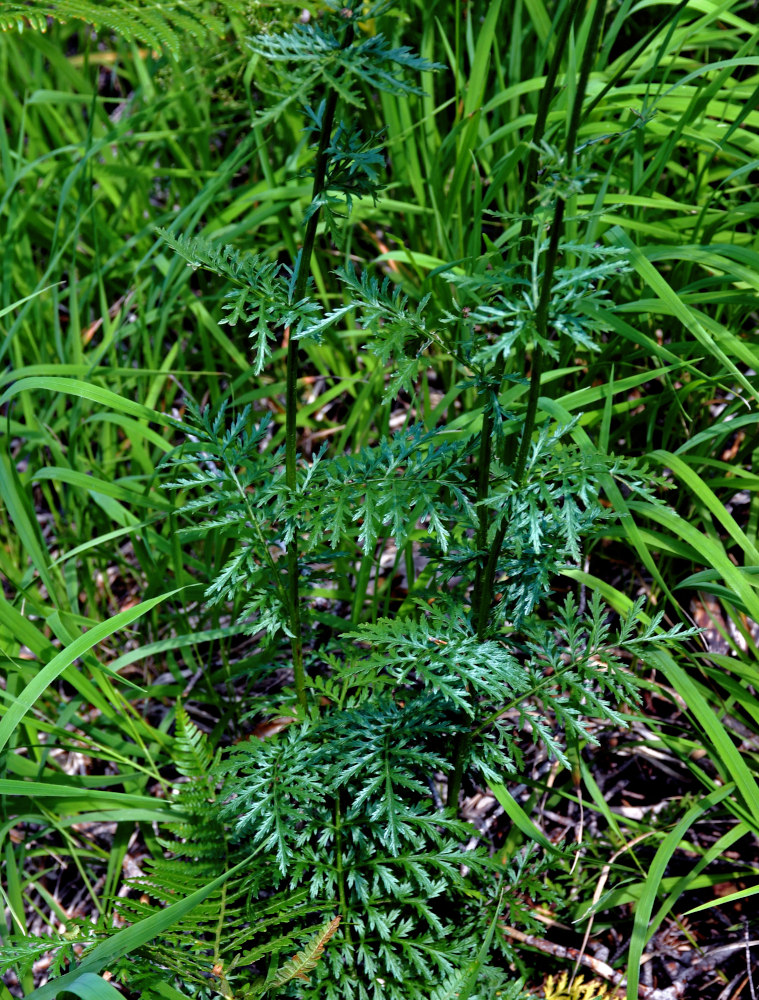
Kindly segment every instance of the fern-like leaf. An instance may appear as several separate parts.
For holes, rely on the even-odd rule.
[[[0,13],[0,27],[3,31],[29,28],[45,32],[50,17],[62,23],[78,20],[120,35],[127,42],[136,41],[178,57],[188,36],[198,42],[211,33],[222,37],[226,27],[225,19],[210,10],[205,0],[185,0],[180,4],[168,4],[160,0],[133,0],[128,4],[114,0],[33,0],[29,2],[3,3]],[[245,14],[246,0],[224,0],[222,10],[226,13]]]
[[[322,315],[321,305],[307,297],[296,302],[293,297],[294,285],[293,276],[300,264],[300,257],[294,269],[269,260],[263,255],[246,253],[230,245],[220,245],[202,237],[191,237],[158,228],[157,234],[193,267],[206,269],[225,279],[232,287],[225,296],[224,310],[229,314],[221,322],[235,326],[240,320],[251,327],[250,337],[256,341],[254,371],[258,375],[262,370],[270,352],[269,342],[274,339],[278,330],[290,329],[290,335],[296,338],[303,336],[319,325]]]
[[[370,20],[387,8],[385,2],[367,3],[363,0],[329,0],[322,17],[306,23],[298,23],[289,31],[276,34],[260,34],[249,41],[250,48],[261,57],[279,79],[278,84],[265,84],[259,80],[259,86],[276,94],[281,99],[258,117],[259,123],[274,120],[290,105],[296,102],[306,103],[310,95],[334,88],[343,101],[354,108],[365,107],[366,93],[378,90],[397,95],[421,94],[422,90],[408,79],[410,75],[443,67],[416,55],[406,46],[392,47],[381,33],[350,41],[355,23]]]
[[[544,988],[545,992],[545,1000],[605,1000],[611,996],[607,987],[603,984],[593,980],[586,983],[581,975],[570,984],[567,972],[562,972],[558,979],[548,975]]]
[[[284,964],[277,972],[270,985],[269,989],[278,989],[294,979],[300,979],[308,982],[308,973],[314,969],[323,952],[324,947],[337,931],[341,918],[337,916],[324,924],[319,930],[308,942],[304,948]]]
[[[174,752],[175,764],[179,773],[188,778],[201,779],[207,777],[215,760],[215,756],[210,746],[207,735],[195,726],[181,703],[178,703],[176,713],[176,734]]]

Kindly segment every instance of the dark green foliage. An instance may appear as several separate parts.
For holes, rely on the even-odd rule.
[[[532,441],[535,411],[515,415],[499,403],[504,360],[530,344],[557,359],[563,350],[597,349],[612,284],[624,270],[625,253],[562,237],[562,225],[592,226],[590,216],[563,221],[565,200],[581,192],[588,170],[564,178],[560,159],[546,146],[531,233],[507,264],[491,251],[470,261],[468,274],[455,274],[453,264],[438,273],[453,309],[437,307],[431,292],[412,304],[400,285],[349,264],[336,272],[346,301],[326,314],[302,272],[303,255],[290,268],[257,255],[162,231],[162,238],[194,266],[204,266],[232,285],[225,308],[230,323],[244,322],[257,340],[255,372],[267,363],[270,342],[286,329],[293,340],[320,338],[350,313],[369,337],[368,346],[383,365],[395,364],[385,398],[413,391],[425,350],[436,345],[466,366],[485,399],[481,430],[454,436],[416,424],[355,453],[284,459],[268,445],[268,422],[255,423],[248,408],[228,425],[225,412],[190,409],[186,445],[170,460],[191,470],[167,485],[187,492],[184,515],[208,511],[201,534],[232,544],[206,591],[210,602],[236,605],[254,632],[266,630],[273,651],[282,633],[294,638],[302,618],[292,570],[333,581],[326,544],[349,563],[392,540],[399,551],[424,527],[432,572],[426,590],[394,617],[376,618],[331,639],[324,664],[334,677],[318,681],[328,705],[303,714],[272,739],[251,739],[231,749],[210,780],[222,788],[212,823],[229,830],[234,857],[250,852],[256,859],[245,881],[250,909],[278,897],[281,920],[294,929],[304,898],[330,918],[315,938],[322,962],[302,957],[313,982],[267,973],[263,985],[300,997],[412,1000],[451,990],[488,935],[488,902],[499,879],[526,886],[536,899],[548,891],[526,854],[511,869],[495,863],[481,847],[461,855],[470,831],[431,794],[436,780],[457,790],[464,773],[494,783],[523,766],[525,740],[537,742],[566,767],[565,739],[593,741],[589,718],[624,724],[617,705],[634,703],[638,695],[621,658],[644,653],[659,624],[638,635],[639,603],[616,630],[597,595],[581,615],[571,594],[559,608],[549,596],[556,573],[581,559],[583,543],[609,515],[598,500],[605,482],[623,482],[628,491],[651,500],[651,481],[633,465],[567,442],[575,427],[545,424]],[[385,67],[431,68],[376,36],[359,40],[352,32],[357,6],[253,43],[254,52],[290,68],[284,98],[263,116],[274,117],[324,83],[333,91],[333,105],[305,112],[316,146],[314,198],[306,214],[310,234],[321,209],[333,233],[338,200],[350,211],[353,197],[377,194],[381,158],[371,143],[332,120],[337,99],[360,105],[365,85],[398,94],[417,90]],[[482,955],[468,993],[478,977],[506,989],[508,977]],[[254,964],[266,947],[265,936],[243,921],[251,936],[244,954]],[[288,353],[288,378],[293,385],[298,354]],[[670,643],[685,634],[677,627],[656,640]]]
[[[587,615],[579,615],[571,594],[550,622],[535,616],[523,623],[522,630],[503,634],[498,640],[479,641],[473,633],[466,610],[447,604],[419,620],[383,620],[363,626],[351,636],[371,645],[371,654],[357,669],[386,672],[396,691],[417,685],[438,695],[438,714],[444,708],[461,711],[470,719],[488,719],[495,727],[492,735],[484,728],[482,745],[472,744],[472,764],[480,769],[485,781],[499,781],[503,772],[514,772],[521,763],[523,752],[512,721],[498,718],[508,708],[518,708],[518,729],[525,727],[563,763],[569,766],[554,727],[572,739],[594,740],[583,717],[610,719],[623,726],[624,721],[614,709],[614,704],[635,702],[638,693],[621,660],[625,652],[644,656],[646,645],[655,640],[666,644],[687,634],[678,626],[667,633],[657,632],[660,618],[639,635],[636,628],[642,604],[636,605],[617,630],[612,631],[600,599],[595,596]]]
[[[292,726],[281,738],[239,744],[224,764],[226,802],[222,813],[233,826],[239,849],[256,849],[259,861],[250,879],[265,899],[274,891],[302,894],[328,910],[339,910],[342,925],[326,947],[324,961],[315,969],[312,986],[299,985],[295,995],[306,997],[423,997],[467,962],[488,913],[472,894],[476,882],[461,873],[462,843],[470,828],[433,807],[426,778],[449,766],[442,748],[451,730],[428,697],[401,709],[396,701],[378,699],[327,715],[322,721],[305,727]],[[466,854],[467,867],[480,878],[497,880],[499,872],[479,850]]]
[[[166,462],[184,469],[191,461],[196,466],[166,484],[167,488],[203,490],[180,509],[192,518],[207,510],[208,516],[187,533],[191,537],[214,530],[237,542],[225,564],[218,568],[205,596],[215,604],[245,592],[250,600],[241,616],[256,614],[251,630],[288,628],[284,612],[274,610],[285,606],[283,564],[271,554],[271,541],[278,538],[285,547],[297,534],[303,561],[313,561],[312,575],[323,561],[325,543],[332,549],[371,552],[381,537],[390,536],[400,548],[408,541],[418,519],[429,524],[430,534],[446,552],[453,518],[470,503],[463,488],[468,450],[454,443],[434,445],[435,434],[416,426],[355,455],[325,459],[322,452],[299,464],[295,491],[287,490],[280,456],[260,450],[268,434],[268,419],[251,426],[249,409],[225,426],[225,405],[216,415],[189,406],[188,419],[180,428],[192,439]]]
[[[166,984],[186,995],[217,995],[253,998],[269,992],[302,997],[421,997],[465,967],[490,918],[485,900],[462,870],[461,843],[470,827],[429,806],[429,787],[421,778],[447,763],[436,745],[445,731],[427,700],[421,698],[408,710],[389,700],[332,714],[312,726],[292,726],[278,739],[252,740],[235,747],[222,764],[212,764],[208,741],[179,707],[174,752],[184,779],[176,787],[177,822],[165,828],[173,837],[163,843],[172,856],[149,862],[145,874],[131,883],[131,897],[118,900],[119,916],[134,923],[148,918],[163,906],[189,895],[243,858],[251,862],[190,912],[182,923],[110,967],[119,980],[146,995]],[[496,881],[502,870],[478,850],[466,854],[467,870]],[[507,987],[503,975],[484,964],[477,977],[493,986]],[[540,897],[545,891],[536,880],[529,890]],[[514,869],[512,886],[521,885],[523,874]],[[97,939],[108,932],[102,922],[94,931]],[[300,947],[294,958],[281,957]]]
[[[439,339],[425,317],[425,311],[431,295],[424,296],[415,306],[410,304],[400,285],[393,285],[387,276],[381,281],[367,270],[358,275],[353,265],[337,271],[362,327],[372,334],[367,346],[385,364],[391,362],[396,370],[390,374],[384,400],[394,399],[401,390],[411,391],[420,369],[422,352],[434,341]],[[407,347],[412,342],[417,350],[409,357]]]
[[[51,957],[50,972],[51,976],[59,976],[76,957],[82,942],[77,935],[71,933],[67,935],[57,934],[41,937],[14,937],[11,942],[0,946],[0,971],[6,971],[14,967],[20,979],[30,975],[35,963],[46,957]]]
[[[418,85],[408,80],[406,76],[439,67],[416,55],[406,46],[393,47],[382,34],[356,35],[355,26],[379,16],[391,6],[385,1],[366,4],[361,0],[350,0],[346,3],[330,0],[322,17],[298,24],[292,30],[275,34],[261,34],[249,42],[252,51],[261,56],[278,76],[278,84],[268,87],[281,100],[260,114],[260,122],[278,118],[289,104],[309,101],[312,94],[334,90],[350,108],[359,108],[365,105],[367,88],[397,95],[418,94],[422,92]]]
[[[533,259],[504,264],[499,255],[489,254],[478,262],[473,274],[450,276],[458,295],[456,315],[445,317],[449,323],[465,329],[459,333],[469,363],[475,371],[486,371],[499,357],[508,358],[520,344],[529,341],[540,344],[551,357],[558,358],[563,337],[579,350],[600,351],[598,336],[610,328],[603,311],[613,306],[611,298],[612,283],[630,270],[625,249],[564,241],[560,248],[564,259],[579,259],[577,266],[558,266],[553,273],[548,313],[548,324],[552,332],[551,338],[542,337],[536,326],[540,274],[548,247],[548,238],[536,239]],[[536,211],[535,221],[541,229],[551,219]],[[590,225],[593,217],[586,215],[579,219],[567,221]]]
[[[293,336],[299,337],[319,326],[321,311],[318,304],[309,299],[294,301],[296,269],[270,262],[262,256],[242,253],[231,246],[218,246],[199,238],[190,238],[159,229],[160,237],[194,268],[204,267],[225,279],[234,287],[226,294],[223,308],[230,314],[221,322],[235,325],[240,321],[253,328],[250,336],[255,338],[255,351],[254,374],[260,374],[270,354],[269,344],[279,329],[290,328]]]
[[[261,34],[249,42],[248,85],[276,99],[260,109],[251,95],[257,156],[302,112],[306,136],[281,169],[286,180],[313,177],[311,198],[272,208],[286,236],[249,253],[247,225],[213,217],[213,201],[157,229],[163,245],[204,276],[186,294],[192,306],[202,305],[205,282],[222,291],[219,324],[254,340],[250,369],[214,384],[214,405],[196,405],[183,384],[161,417],[179,441],[158,466],[163,486],[176,498],[170,539],[161,535],[155,551],[170,552],[182,584],[201,584],[218,635],[244,628],[256,652],[224,677],[200,661],[210,699],[223,708],[211,740],[176,699],[188,679],[173,659],[174,682],[159,729],[150,732],[145,769],[171,788],[150,859],[124,899],[110,892],[121,919],[138,926],[205,887],[216,886],[183,920],[111,965],[134,993],[150,996],[251,998],[277,993],[303,1000],[517,1000],[523,990],[509,965],[519,960],[496,932],[500,918],[537,930],[533,904],[542,900],[564,914],[556,882],[570,853],[495,848],[458,817],[459,789],[524,775],[533,746],[568,768],[570,747],[597,743],[599,723],[624,726],[624,708],[639,701],[630,663],[649,663],[691,632],[645,622],[641,600],[617,618],[594,591],[587,605],[553,595],[558,575],[578,573],[591,541],[616,517],[607,500],[620,494],[653,511],[662,482],[634,462],[609,455],[611,413],[604,415],[603,448],[552,397],[540,359],[585,369],[620,323],[613,306],[633,266],[634,254],[602,242],[602,211],[593,207],[594,159],[606,154],[596,141],[578,142],[585,83],[552,110],[549,146],[543,134],[554,91],[543,96],[521,175],[525,205],[494,195],[458,244],[445,236],[445,259],[422,274],[357,255],[350,213],[371,208],[387,182],[384,128],[357,128],[393,107],[378,102],[424,97],[418,76],[439,67],[378,31],[388,7],[335,2],[281,33]],[[357,437],[298,448],[299,393],[306,381],[326,371],[362,393],[381,381],[376,410]],[[471,221],[466,209],[509,165],[478,163],[464,139],[482,125],[474,70],[471,92],[456,100],[447,144],[462,151],[439,190],[464,231]],[[165,38],[155,24],[160,5],[142,4],[125,10],[70,1],[55,13],[98,17],[100,25],[175,51],[174,30],[191,32],[202,6],[166,7]],[[285,408],[260,379],[287,342]],[[579,81],[588,80],[604,8],[593,5],[586,49],[578,51]],[[451,369],[448,410],[425,405],[424,393],[443,367]],[[40,949],[21,939],[2,958],[27,975]],[[258,706],[277,718],[275,735],[262,739],[245,731],[261,722]],[[111,936],[110,911],[78,939],[88,944]],[[54,975],[76,958],[68,938],[59,935]],[[267,202],[281,177],[269,166],[265,188],[241,199]],[[407,419],[387,432],[387,403],[408,407]],[[389,560],[406,573],[397,591],[383,577]],[[128,513],[121,528],[156,558]],[[357,329],[360,341],[352,356],[333,347]],[[431,100],[423,123],[433,131],[444,116]],[[327,268],[312,253],[318,239],[328,244]],[[227,720],[245,737],[228,746]],[[223,239],[180,232],[195,224]],[[104,503],[136,494],[104,490]],[[152,765],[155,745],[164,753],[161,772]],[[579,23],[581,4],[572,3],[566,17]],[[547,80],[564,55],[556,45]],[[148,460],[137,481],[154,478]],[[232,412],[238,396],[255,401]],[[221,27],[211,4],[208,27]]]
[[[367,139],[357,127],[339,122],[324,151],[327,160],[323,189],[312,202],[305,214],[305,222],[320,211],[324,211],[329,232],[339,246],[343,244],[342,231],[338,221],[351,213],[354,198],[370,196],[376,204],[377,196],[384,186],[381,179],[386,157],[381,149],[382,132],[373,133]],[[319,137],[322,132],[326,102],[322,101],[316,110],[306,105],[304,109],[308,123],[305,130]],[[344,205],[345,212],[338,211]]]

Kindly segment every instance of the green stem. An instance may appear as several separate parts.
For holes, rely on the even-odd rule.
[[[529,447],[535,425],[542,376],[543,354],[541,343],[548,340],[548,314],[553,275],[563,228],[565,201],[560,198],[555,207],[540,294],[535,317],[537,341],[533,355],[527,404],[514,475],[521,487],[525,482]],[[532,225],[531,207],[537,186],[539,159],[538,148],[545,131],[550,104],[571,28],[583,6],[583,0],[574,0],[565,11],[558,31],[553,55],[547,71],[545,84],[540,94],[525,173],[523,193],[523,218],[519,240],[520,246],[529,235]],[[490,512],[484,503],[479,508],[476,544],[481,554],[475,576],[472,600],[476,632],[479,640],[484,642],[492,603],[498,560],[509,524],[503,519],[489,547]],[[603,3],[597,0],[592,23],[584,53],[567,135],[566,168],[571,168],[585,89],[603,23]],[[494,412],[486,399],[478,458],[477,499],[480,503],[487,498],[490,490]],[[466,760],[474,736],[469,730],[458,737],[454,749],[454,769],[449,781],[447,805],[457,807]],[[492,372],[498,395],[505,368],[505,358],[499,357]]]
[[[342,818],[341,799],[342,790],[339,790],[335,800],[335,840],[336,862],[336,876],[342,928],[346,943],[352,952],[352,943],[346,892],[343,858]]]
[[[553,274],[558,254],[559,242],[563,228],[565,202],[560,197],[555,208],[540,295],[535,317],[536,330],[538,339],[533,353],[527,404],[518,454],[513,477],[520,487],[525,487],[528,455],[536,420],[541,384],[544,352],[540,342],[548,340],[548,314]],[[479,592],[478,623],[478,637],[482,640],[490,610],[498,560],[509,524],[504,517],[491,544]]]
[[[477,602],[475,619],[478,639],[484,641],[492,602],[496,568],[508,525],[504,517],[491,544],[485,565],[480,564],[475,577],[473,603]],[[524,485],[528,450],[535,424],[542,373],[543,352],[539,342],[534,350],[527,407],[514,477],[520,486]],[[552,279],[558,252],[559,240],[563,227],[564,201],[560,198],[556,206],[546,258],[546,264],[536,316],[536,327],[539,339],[547,338],[547,320]],[[471,731],[457,737],[454,753],[454,770],[449,782],[448,793],[448,806],[457,806],[466,760],[473,739]],[[487,497],[490,478],[490,447],[483,449],[481,440],[480,455],[487,455],[487,465],[480,465],[478,481],[478,501]],[[486,550],[489,523],[488,508],[483,505],[480,509],[480,520],[477,540],[478,550]],[[486,429],[486,421],[483,417],[483,436]]]
[[[522,487],[525,483],[527,458],[531,437],[534,429],[541,384],[543,357],[541,341],[545,343],[549,339],[548,316],[553,275],[558,255],[559,242],[563,231],[565,200],[560,197],[555,206],[540,295],[535,317],[537,342],[533,355],[527,407],[514,478]],[[583,56],[567,134],[565,158],[565,170],[570,171],[574,162],[574,153],[584,96],[591,67],[599,39],[604,15],[604,5],[602,0],[596,0],[595,10]]]
[[[574,0],[564,11],[557,35],[553,56],[547,70],[545,84],[540,93],[525,173],[522,204],[523,218],[519,241],[520,245],[529,235],[532,226],[531,205],[537,185],[539,161],[538,148],[544,134],[551,102],[562,58],[566,48],[570,30],[583,4],[582,0]],[[492,584],[495,568],[490,573],[490,565],[497,557],[498,550],[492,545],[487,560],[481,559],[477,569],[474,584],[474,599],[477,603],[475,622],[478,638],[483,639],[486,628],[492,597]],[[490,486],[494,416],[492,408],[486,399],[478,460],[478,478],[477,499],[479,503],[488,497]],[[477,548],[483,554],[487,548],[490,517],[488,508],[484,505],[479,508],[479,521],[477,537]],[[498,395],[505,370],[505,359],[502,355],[496,361],[493,371],[494,392]],[[529,402],[526,423],[529,421]],[[533,357],[533,373],[536,366]]]
[[[454,769],[448,782],[446,805],[450,808],[457,809],[465,768],[473,738],[472,732],[466,731],[456,737],[454,748]]]
[[[522,222],[519,239],[520,246],[530,234],[532,227],[531,205],[537,186],[539,159],[539,146],[544,134],[551,102],[554,92],[562,57],[566,51],[571,28],[583,6],[583,0],[574,0],[565,10],[557,35],[554,53],[548,68],[544,85],[540,93],[524,177],[522,208]],[[576,94],[585,92],[577,90]]]
[[[541,343],[549,340],[548,317],[553,274],[558,256],[559,243],[563,230],[565,203],[561,197],[555,207],[541,290],[535,320],[538,341],[532,355],[532,365],[526,411],[513,479],[521,486],[525,485],[529,447],[535,425],[541,385],[544,353]],[[572,168],[583,100],[592,63],[600,36],[604,10],[602,0],[597,0],[583,57],[566,140],[566,166],[568,170]],[[554,86],[559,64],[558,55],[564,47],[570,28],[581,5],[576,1],[565,16],[557,41],[557,46],[547,77],[547,86],[542,95],[536,118],[535,130],[525,184],[525,214],[533,196],[537,173],[537,151],[535,147],[535,135],[542,136],[547,118],[549,85]],[[478,616],[478,635],[484,634],[483,622],[486,622],[491,604],[497,561],[509,525],[503,520],[490,547],[487,564],[480,580]],[[523,223],[529,230],[530,219],[526,218]]]
[[[566,143],[566,169],[570,171],[574,162],[575,149],[584,99],[591,68],[601,36],[601,31],[605,15],[605,0],[596,0],[592,19],[585,47],[583,53],[578,81],[569,124]]]
[[[555,206],[539,299],[535,315],[536,345],[533,352],[531,373],[527,404],[520,445],[514,472],[514,479],[522,487],[525,482],[528,452],[535,424],[541,383],[543,362],[543,351],[542,344],[548,340],[548,317],[553,275],[558,255],[559,243],[562,234],[565,203],[564,198],[559,198]]]
[[[296,534],[287,547],[288,605],[295,687],[299,705],[307,710],[306,675],[303,657],[303,643],[299,591],[298,539]],[[298,342],[291,336],[288,341],[286,377],[286,439],[285,444],[286,486],[293,493],[297,486],[297,414]],[[326,151],[331,137],[338,98],[338,92],[333,88],[329,92],[325,104],[314,168],[314,178],[312,190],[312,204],[323,191],[325,186],[328,159]],[[301,251],[295,263],[297,273],[293,293],[293,302],[299,302],[305,296],[318,225],[320,210],[316,209],[309,218]],[[348,25],[342,48],[350,47],[354,36],[354,27]]]
[[[494,408],[490,403],[490,393],[493,387],[489,387],[484,406],[477,470],[477,502],[486,499],[489,493],[492,455],[492,439],[494,420]],[[454,769],[449,779],[447,793],[447,805],[451,808],[457,808],[465,766],[472,740],[470,732],[462,732],[455,739],[453,751]],[[483,640],[487,624],[489,600],[483,615],[483,606],[486,600],[484,582],[485,563],[481,554],[478,559],[473,588],[472,604],[478,603],[475,620],[478,639]],[[475,546],[480,554],[486,551],[490,519],[488,509],[483,503],[478,510],[478,527]],[[498,388],[501,384],[505,366],[505,359],[499,356],[494,367],[493,380]],[[468,685],[469,693],[472,697],[471,685]]]
[[[489,496],[492,456],[492,439],[494,423],[494,413],[490,398],[491,389],[489,389],[484,408],[477,468],[477,503],[484,501]],[[478,508],[478,529],[476,539],[476,546],[480,556],[477,567],[474,584],[474,598],[481,594],[482,588],[484,564],[482,554],[486,551],[490,520],[488,507],[483,504]],[[493,380],[496,396],[502,380],[506,361],[502,356],[497,359],[493,372]],[[476,620],[478,636],[485,625],[479,614]]]

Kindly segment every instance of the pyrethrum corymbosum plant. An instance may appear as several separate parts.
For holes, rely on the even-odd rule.
[[[284,35],[258,38],[253,49],[290,72],[269,116],[272,120],[324,88],[324,101],[306,106],[305,121],[315,143],[313,190],[300,252],[287,266],[168,230],[163,238],[190,262],[230,281],[229,322],[250,325],[256,337],[254,374],[264,369],[272,342],[287,338],[286,427],[284,454],[267,448],[269,425],[246,409],[227,426],[224,412],[197,411],[185,427],[190,441],[172,460],[190,469],[170,485],[195,492],[184,512],[213,511],[200,530],[233,550],[209,586],[208,599],[240,603],[251,632],[270,636],[270,662],[275,664],[282,635],[289,637],[299,718],[283,736],[241,745],[222,762],[214,763],[198,732],[180,714],[176,754],[195,753],[175,832],[184,845],[169,865],[155,865],[146,885],[163,902],[182,894],[199,901],[185,925],[122,970],[145,993],[208,983],[224,995],[245,996],[281,988],[305,996],[460,996],[507,987],[497,960],[487,967],[479,944],[492,938],[492,915],[476,901],[494,897],[490,882],[507,872],[474,851],[460,874],[462,825],[437,805],[425,778],[443,774],[452,811],[465,775],[495,781],[520,767],[524,738],[538,739],[565,762],[561,729],[574,741],[588,736],[585,717],[619,719],[613,704],[635,698],[619,654],[643,655],[657,628],[636,632],[635,612],[613,632],[598,600],[581,616],[571,597],[558,609],[549,598],[554,573],[580,557],[582,542],[605,515],[597,494],[610,476],[646,497],[646,479],[629,465],[568,443],[570,427],[536,425],[543,355],[555,355],[562,342],[592,351],[625,257],[580,237],[587,220],[571,208],[587,181],[589,164],[575,159],[585,86],[602,25],[600,3],[586,17],[577,2],[563,12],[526,160],[522,210],[509,241],[448,265],[415,307],[387,277],[346,264],[338,271],[346,297],[341,307],[325,312],[309,286],[311,258],[321,221],[326,235],[340,241],[351,199],[377,193],[382,161],[375,136],[364,137],[352,124],[368,87],[402,95],[416,88],[396,70],[429,71],[431,67],[361,26],[382,12],[357,5],[336,8]],[[412,426],[356,454],[297,454],[298,342],[331,336],[347,316],[367,332],[367,346],[382,363],[393,363],[387,397],[413,392],[430,350],[452,358],[479,398],[478,427]],[[390,543],[411,556],[420,523],[427,523],[429,569],[397,616],[366,618],[358,601],[349,628],[316,644],[309,639],[303,602],[318,581],[327,593],[353,573],[369,575],[375,554]],[[586,41],[566,132],[547,139],[545,129],[563,44],[579,28]],[[248,968],[290,946],[311,913],[318,915],[297,958],[253,980]],[[503,385],[516,386],[528,348],[532,348],[526,404]],[[217,881],[240,852],[252,859],[227,884]],[[159,915],[132,905],[145,924]]]
[[[495,782],[519,768],[527,733],[565,763],[564,741],[588,738],[587,717],[621,720],[614,705],[635,700],[635,689],[619,658],[672,638],[636,628],[638,608],[613,631],[598,599],[581,616],[571,596],[559,608],[550,601],[551,580],[561,567],[580,558],[582,540],[605,515],[597,496],[609,476],[648,497],[646,478],[628,464],[570,444],[567,426],[535,426],[544,354],[556,357],[562,339],[592,351],[625,259],[623,251],[582,242],[583,216],[572,216],[574,239],[565,235],[565,219],[590,170],[574,156],[586,83],[600,37],[604,7],[597,3],[588,16],[582,61],[566,133],[547,142],[545,131],[563,45],[583,21],[580,3],[567,6],[560,23],[525,167],[523,206],[512,241],[440,271],[449,291],[443,303],[431,293],[412,306],[389,278],[347,263],[338,270],[345,303],[327,312],[311,290],[309,270],[319,228],[341,246],[352,199],[377,195],[382,160],[377,136],[365,136],[354,123],[368,87],[402,95],[416,90],[406,73],[434,69],[361,25],[382,12],[357,5],[335,8],[285,34],[259,37],[252,47],[283,73],[270,119],[318,93],[320,104],[306,104],[304,119],[314,147],[313,186],[301,251],[289,265],[165,230],[162,238],[189,262],[229,281],[228,320],[253,329],[256,374],[264,369],[272,342],[287,337],[286,435],[283,454],[266,448],[269,425],[246,409],[229,424],[225,412],[193,411],[187,443],[171,461],[190,470],[168,485],[197,492],[185,512],[213,511],[201,528],[232,541],[232,553],[215,575],[206,596],[226,604],[246,595],[241,612],[254,634],[266,629],[274,649],[288,635],[300,718],[277,738],[240,744],[217,771],[223,785],[221,814],[237,847],[260,852],[248,884],[255,898],[279,898],[280,921],[305,898],[342,920],[310,985],[290,985],[300,996],[426,997],[436,981],[457,992],[485,931],[482,908],[466,903],[467,892],[483,893],[498,871],[473,851],[464,880],[456,869],[462,830],[435,802],[424,778],[443,774],[453,812],[464,776]],[[480,431],[463,435],[413,424],[357,454],[297,455],[299,342],[330,337],[348,315],[366,332],[368,351],[393,366],[386,397],[413,392],[429,349],[454,359],[479,396]],[[353,627],[316,645],[304,642],[303,579],[328,591],[389,543],[409,553],[420,522],[427,525],[427,579],[396,616],[366,619],[356,606]],[[532,345],[527,404],[512,413],[504,406],[503,379]],[[238,960],[228,974],[244,996]]]

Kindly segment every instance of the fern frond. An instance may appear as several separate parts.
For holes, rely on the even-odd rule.
[[[211,33],[222,37],[226,28],[225,19],[212,12],[205,0],[185,0],[181,3],[166,3],[161,0],[134,0],[128,5],[115,0],[33,0],[30,3],[18,2],[4,3],[0,12],[0,30],[21,30],[28,28],[45,32],[49,18],[64,23],[75,19],[115,33],[128,42],[136,41],[178,57],[188,36],[198,42]],[[245,0],[224,0],[222,8],[225,13],[244,14],[246,6]]]
[[[246,253],[230,245],[220,245],[202,237],[189,237],[158,228],[155,232],[194,268],[202,267],[227,280],[233,287],[225,296],[224,310],[229,314],[220,322],[232,325],[242,321],[251,327],[250,337],[256,340],[254,372],[259,375],[270,353],[270,341],[274,340],[278,331],[289,328],[291,337],[302,337],[319,324],[323,314],[320,304],[306,297],[294,302],[294,275],[300,265],[297,261],[295,269],[273,262],[262,255]]]
[[[465,967],[456,972],[434,989],[430,996],[429,1000],[489,1000],[496,997],[500,1000],[529,1000],[529,995],[523,991],[523,985],[522,981],[508,982],[502,981],[500,977],[494,982],[488,982],[493,978],[491,969],[486,969],[483,976],[484,982],[478,983],[476,992],[465,992],[467,987],[467,981],[470,977],[469,968]]]
[[[305,803],[312,809],[325,798],[324,784],[314,765],[315,748],[308,738],[306,728],[290,727],[280,740],[259,740],[255,738],[233,747],[220,772],[232,774],[226,786],[227,793],[231,796],[222,808],[222,817],[234,821],[237,836],[247,836],[265,851],[275,851],[278,866],[283,876],[287,872],[304,814]]]
[[[207,777],[216,758],[211,748],[207,735],[197,728],[188,715],[180,701],[177,705],[176,714],[176,734],[174,746],[174,759],[176,768],[181,775],[190,778],[202,779]]]
[[[359,518],[358,541],[365,553],[370,552],[382,534],[392,535],[399,549],[406,544],[418,521],[427,523],[429,533],[445,552],[449,541],[451,524],[473,513],[462,487],[465,481],[468,446],[459,442],[432,443],[438,432],[428,431],[421,425],[415,425],[391,438],[383,438],[374,448],[363,448],[357,455],[344,455],[319,463],[320,455],[300,469],[297,493],[283,494],[283,484],[274,477],[259,495],[257,505],[279,504],[277,520],[285,525],[285,542],[297,532],[309,548],[317,548],[327,532],[331,537],[331,546],[336,549],[344,543],[344,535]]]
[[[83,944],[91,943],[82,938],[71,934],[58,934],[41,937],[20,934],[9,936],[0,946],[0,974],[4,975],[13,969],[20,980],[29,975],[37,961],[46,956],[50,961],[50,975],[55,976],[61,974],[69,964],[74,961]]]
[[[260,123],[278,118],[285,108],[297,101],[306,103],[310,94],[335,89],[345,103],[355,108],[364,107],[366,92],[378,90],[397,95],[423,94],[422,90],[407,78],[407,74],[433,70],[443,67],[416,55],[406,46],[392,47],[380,32],[345,45],[347,34],[356,22],[372,19],[385,4],[367,4],[362,0],[347,0],[343,3],[329,3],[322,17],[307,24],[298,23],[291,30],[277,34],[260,34],[249,42],[251,50],[261,56],[286,85],[281,88],[270,88],[281,100],[258,118]]]
[[[308,982],[308,973],[314,970],[318,961],[322,955],[325,945],[335,934],[340,923],[341,917],[337,916],[326,922],[308,942],[305,947],[279,969],[271,982],[270,989],[279,989],[290,981],[297,978]]]
[[[475,716],[476,706],[472,692],[505,702],[529,691],[529,681],[522,663],[505,643],[490,640],[482,641],[475,637],[462,612],[462,617],[452,622],[433,615],[419,620],[382,618],[375,623],[364,623],[354,632],[346,633],[344,637],[372,644],[369,662],[377,668],[384,667],[398,683],[407,683],[414,678],[421,678],[423,683],[470,717]]]
[[[579,976],[570,984],[567,972],[562,972],[557,980],[549,974],[544,987],[545,1000],[607,1000],[611,995],[607,987],[598,981],[592,980],[586,983],[583,976]]]

